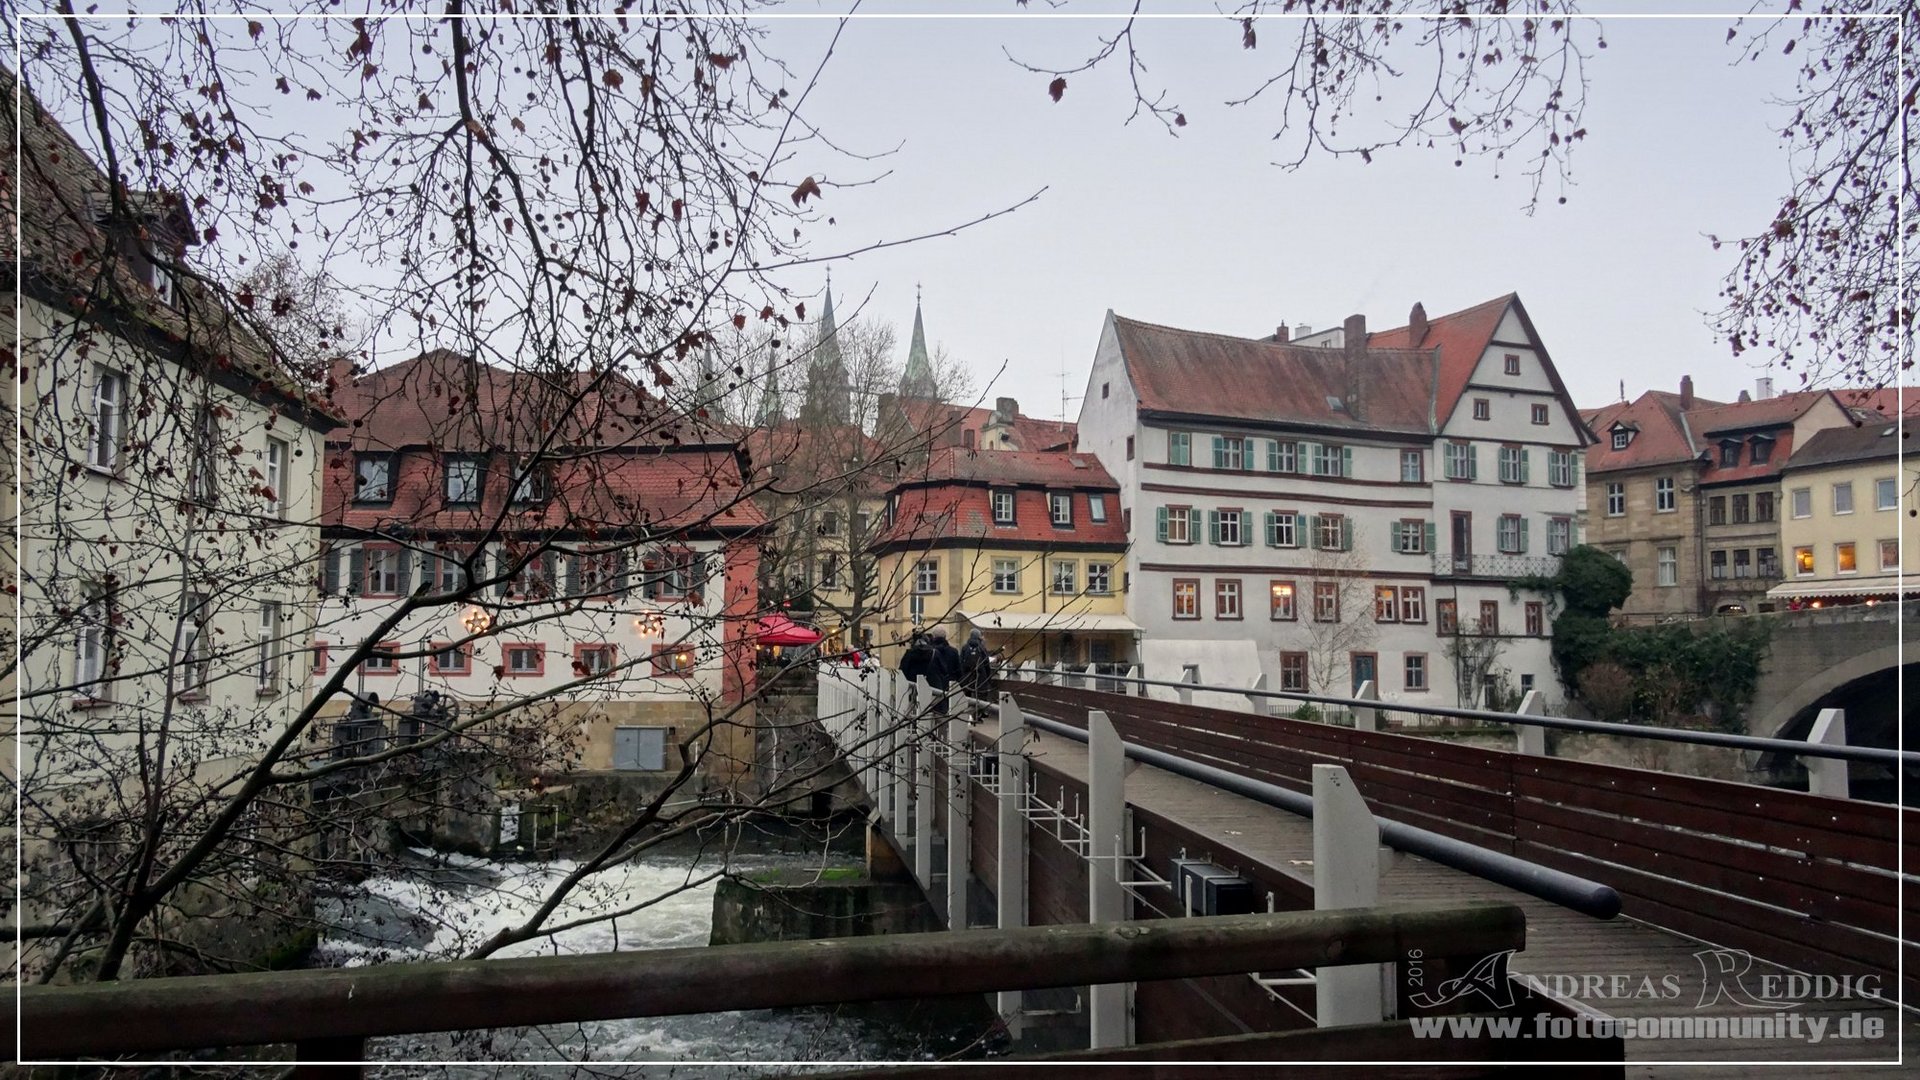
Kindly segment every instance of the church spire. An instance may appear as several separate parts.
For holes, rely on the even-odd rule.
[[[816,327],[802,415],[811,422],[845,425],[849,422],[850,390],[848,377],[840,346],[834,312],[829,271],[822,313]]]
[[[939,397],[925,338],[919,285],[916,285],[916,306],[908,356],[900,385],[900,397],[930,400]]]
[[[775,426],[785,421],[784,404],[781,397],[779,385],[779,375],[776,364],[775,351],[769,342],[767,357],[767,368],[764,382],[762,386],[758,419],[759,425],[765,427]]]

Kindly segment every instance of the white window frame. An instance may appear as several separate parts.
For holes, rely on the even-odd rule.
[[[1424,483],[1424,456],[1421,450],[1402,450],[1401,455],[1401,480],[1405,483]]]
[[[1857,544],[1854,540],[1834,543],[1835,563],[1835,575],[1848,575],[1857,574],[1859,570]],[[1846,562],[1852,562],[1852,567],[1847,566]]]
[[[1837,516],[1853,514],[1854,510],[1853,490],[1851,481],[1845,481],[1832,484],[1832,500],[1833,514]]]
[[[1288,512],[1274,512],[1270,527],[1269,546],[1281,548],[1296,548],[1300,546],[1298,537],[1299,515],[1290,511]]]
[[[1216,618],[1232,620],[1243,618],[1243,603],[1242,582],[1238,579],[1217,579],[1215,588],[1216,602]]]
[[[110,601],[103,595],[90,600],[81,608],[76,625],[74,683],[76,696],[89,701],[105,701],[108,696],[109,655],[111,646]]]
[[[1326,551],[1343,551],[1344,523],[1347,519],[1343,515],[1319,515],[1316,537],[1316,549]]]
[[[514,643],[504,647],[503,665],[509,673],[526,674],[542,671],[542,646],[528,643]],[[531,658],[523,665],[517,661],[522,657]]]
[[[206,694],[211,680],[208,625],[212,616],[206,595],[198,593],[188,593],[185,597],[184,614],[179,625],[178,664],[181,675],[179,694],[189,696]]]
[[[1425,586],[1402,586],[1399,591],[1400,607],[1400,621],[1404,623],[1422,623],[1426,621]]]
[[[1220,546],[1244,546],[1244,534],[1245,512],[1237,509],[1218,511],[1217,516]]]
[[[1427,691],[1426,655],[1422,653],[1409,653],[1403,655],[1403,688],[1408,691]]]
[[[263,601],[260,606],[257,632],[256,685],[259,691],[274,690],[281,671],[281,652],[278,647],[282,634],[283,615],[280,603],[276,601]]]
[[[1298,473],[1297,442],[1282,440],[1269,440],[1267,450],[1268,471],[1279,473]]]
[[[1808,518],[1812,516],[1811,505],[1811,487],[1795,488],[1790,490],[1790,516],[1795,519]]]
[[[1573,454],[1564,451],[1550,450],[1548,456],[1548,478],[1550,486],[1561,487],[1570,487],[1574,486],[1573,473]]]
[[[480,458],[469,455],[449,456],[444,463],[443,496],[447,503],[455,505],[473,505],[482,501],[484,476]],[[470,497],[456,497],[455,482],[457,467],[461,473],[470,470],[471,475],[468,481],[460,485],[462,494],[470,494]]]
[[[993,563],[992,578],[992,591],[997,594],[1017,594],[1019,589],[1020,563],[1019,559],[995,559]]]
[[[929,558],[916,561],[914,571],[913,594],[922,596],[939,594],[940,590],[939,572],[940,568],[940,560],[936,558]]]
[[[1880,511],[1896,510],[1898,506],[1897,482],[1895,478],[1880,478],[1875,481],[1876,501],[1876,509]]]
[[[354,466],[354,487],[353,501],[357,503],[385,504],[391,502],[393,497],[393,473],[394,459],[392,455],[375,453],[356,456]],[[376,497],[367,493],[374,488],[368,481],[370,466],[378,468],[381,483],[378,489],[380,494]]]
[[[1817,572],[1817,555],[1813,545],[1796,545],[1792,550],[1792,558],[1795,569],[1795,576],[1800,577],[1816,576]],[[1803,565],[1800,555],[1804,551],[1807,557]]]
[[[1054,527],[1072,527],[1072,492],[1048,492],[1050,522]]]
[[[1183,506],[1177,507],[1170,506],[1166,508],[1167,526],[1167,544],[1193,544],[1191,526],[1191,508]]]
[[[1167,432],[1167,464],[1190,467],[1192,462],[1192,432]]]
[[[1565,555],[1572,547],[1572,519],[1563,517],[1550,517],[1547,521],[1546,547],[1548,555]]]
[[[1517,447],[1501,446],[1499,450],[1499,478],[1502,483],[1518,484],[1523,482],[1522,463],[1524,450]]]
[[[1087,564],[1086,583],[1086,592],[1091,595],[1110,595],[1112,591],[1112,563],[1090,562]]]
[[[1660,587],[1677,587],[1678,566],[1677,548],[1673,546],[1661,546],[1656,550],[1656,584]]]
[[[1087,496],[1089,508],[1089,520],[1094,523],[1104,523],[1108,520],[1104,494],[1096,493],[1091,493]]]
[[[1625,486],[1623,482],[1608,482],[1605,491],[1605,517],[1620,517],[1625,515],[1626,507]]]
[[[267,438],[264,463],[265,486],[272,493],[265,509],[268,514],[280,514],[287,505],[287,494],[284,487],[289,471],[287,464],[291,455],[291,446],[284,439]]]
[[[1399,588],[1395,586],[1376,586],[1374,590],[1375,608],[1375,622],[1395,623],[1399,622]]]
[[[998,526],[1011,525],[1016,524],[1015,491],[1008,489],[992,489],[991,495],[993,523]]]
[[[1617,451],[1627,449],[1631,439],[1631,431],[1623,427],[1617,427],[1611,431],[1611,449]]]
[[[1502,554],[1521,554],[1522,523],[1523,519],[1518,515],[1507,514],[1496,517],[1496,550]]]
[[[1677,508],[1677,485],[1673,476],[1656,477],[1654,482],[1655,496],[1655,513],[1674,512]]]
[[[1051,560],[1049,567],[1049,591],[1054,595],[1067,596],[1076,595],[1078,591],[1078,560]]]
[[[1897,539],[1884,539],[1879,541],[1880,561],[1880,570],[1885,571],[1893,571],[1900,569],[1900,556],[1899,547],[1901,542]],[[1890,552],[1892,556],[1890,561],[1888,557]]]
[[[104,364],[94,364],[95,381],[93,409],[94,429],[93,442],[89,449],[88,463],[91,468],[108,473],[117,472],[120,462],[130,384],[128,373]]]

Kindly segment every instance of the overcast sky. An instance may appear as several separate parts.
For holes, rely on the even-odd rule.
[[[1767,372],[1729,354],[1704,325],[1730,261],[1705,235],[1742,236],[1765,225],[1789,178],[1776,132],[1784,117],[1768,98],[1791,88],[1791,69],[1778,58],[1734,67],[1726,15],[1699,18],[1607,19],[1607,47],[1589,66],[1588,137],[1574,157],[1576,186],[1527,216],[1528,184],[1513,168],[1496,180],[1491,161],[1470,159],[1457,169],[1448,150],[1403,149],[1362,162],[1319,157],[1293,173],[1274,165],[1268,109],[1223,106],[1272,71],[1279,50],[1242,50],[1237,25],[1217,17],[1150,23],[1138,33],[1149,64],[1191,121],[1178,139],[1147,119],[1125,125],[1130,102],[1121,66],[1072,78],[1060,104],[1047,99],[1046,78],[1014,67],[1002,47],[1037,65],[1071,66],[1117,23],[1015,19],[862,19],[848,29],[805,111],[840,143],[870,153],[894,148],[884,183],[830,193],[828,209],[847,248],[966,220],[1047,187],[1039,202],[959,236],[858,257],[833,269],[840,311],[857,302],[906,329],[920,282],[928,332],[974,369],[1033,415],[1060,416],[1063,375],[1074,416],[1105,311],[1191,329],[1264,336],[1282,322],[1324,327],[1361,312],[1375,329],[1401,325],[1415,300],[1433,316],[1518,291],[1578,404],[1592,407],[1651,387],[1672,388],[1690,371],[1702,396],[1729,398]],[[783,22],[773,32],[791,46],[823,41],[831,23]],[[803,0],[789,10],[840,10]],[[798,60],[806,49],[774,48]]]

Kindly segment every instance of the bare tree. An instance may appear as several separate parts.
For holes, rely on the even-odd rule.
[[[602,879],[673,836],[775,814],[809,774],[760,791],[746,775],[757,690],[750,664],[765,475],[743,461],[678,367],[732,332],[787,347],[807,313],[767,276],[804,258],[834,153],[801,116],[818,68],[796,72],[764,54],[755,24],[635,14],[615,19],[472,19],[460,0],[429,17],[300,19],[120,21],[73,14],[10,24],[25,65],[0,104],[22,155],[5,191],[21,212],[20,414],[26,441],[20,563],[21,834],[27,854],[26,969],[37,979],[115,977],[258,962],[258,943],[200,930],[262,914],[316,926],[306,889],[395,816],[488,812],[499,796],[593,764],[634,702],[673,703],[681,718],[645,797],[625,804],[525,916],[458,945],[476,957],[655,900],[608,894]],[[842,493],[819,481],[779,489],[797,515]],[[349,280],[353,320],[342,319],[330,284]],[[758,4],[717,2],[719,14],[752,15]]]
[[[1310,521],[1313,546],[1301,601],[1309,605],[1299,624],[1307,637],[1311,690],[1320,694],[1339,695],[1351,690],[1352,653],[1364,650],[1376,637],[1372,590],[1365,576],[1370,565],[1360,549],[1363,539],[1350,519],[1335,519],[1323,535],[1323,520],[1316,517]]]
[[[1790,181],[1774,215],[1744,235],[1710,240],[1734,256],[1712,324],[1737,355],[1757,350],[1813,385],[1890,385],[1910,366],[1916,285],[1899,271],[1899,252],[1910,250],[1920,225],[1899,210],[1915,205],[1915,181],[1905,134],[1920,99],[1920,15],[1912,4],[1792,3],[1775,15],[1762,10],[1729,22],[1729,62],[1795,64],[1796,90],[1775,105]],[[1318,156],[1361,158],[1412,146],[1491,163],[1495,175],[1516,169],[1529,187],[1529,214],[1546,198],[1567,202],[1576,148],[1586,138],[1589,65],[1607,40],[1580,0],[1439,0],[1388,6],[1365,0],[1243,0],[1221,14],[1220,45],[1273,56],[1267,72],[1225,106],[1264,112],[1274,131],[1277,165],[1298,170]],[[1131,17],[1078,60],[1050,61],[1009,53],[1018,67],[1048,80],[1044,89],[1057,103],[1078,75],[1109,64],[1125,67],[1135,105],[1128,121],[1148,115],[1176,136],[1189,125],[1189,113],[1150,75],[1153,24]]]

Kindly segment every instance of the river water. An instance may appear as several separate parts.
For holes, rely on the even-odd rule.
[[[763,1010],[377,1039],[368,1042],[369,1058],[396,1063],[376,1070],[377,1076],[404,1077],[425,1071],[397,1063],[462,1062],[462,1067],[433,1073],[476,1078],[524,1075],[527,1062],[606,1062],[573,1070],[583,1075],[654,1076],[688,1075],[687,1063],[742,1063],[735,1069],[700,1067],[701,1077],[769,1074],[767,1064],[931,1060],[964,1053],[977,1034],[936,1010],[893,1009],[884,1017],[859,1008]],[[329,929],[313,955],[316,967],[455,958],[530,915],[576,863],[499,863],[419,851],[402,872],[369,878],[324,900],[321,915]],[[688,854],[649,858],[605,875],[577,893],[547,924],[560,925],[588,915],[646,905],[612,918],[505,948],[500,957],[706,946],[712,926],[713,874],[721,870],[745,876],[820,865],[820,856],[732,856],[726,861]]]

